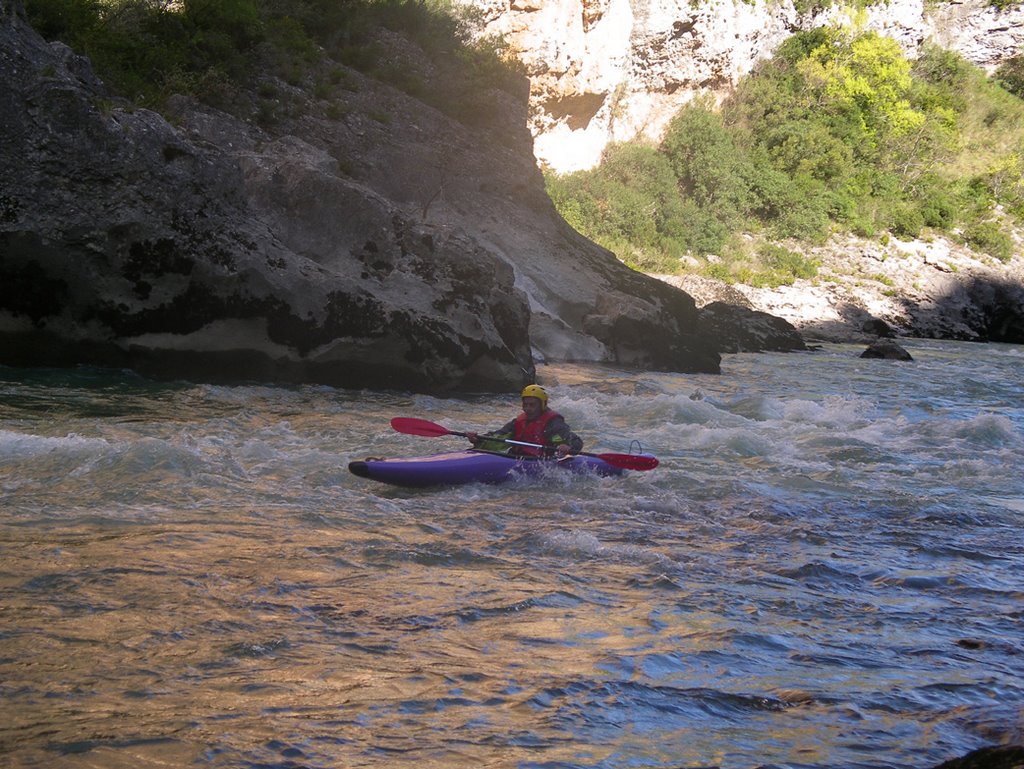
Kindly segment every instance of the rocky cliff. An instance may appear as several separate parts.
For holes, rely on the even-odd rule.
[[[560,172],[592,167],[609,141],[626,141],[642,135],[658,141],[672,116],[698,93],[721,96],[792,33],[835,22],[851,22],[848,10],[836,5],[799,12],[790,0],[730,0],[707,2],[684,0],[496,0],[462,0],[482,13],[484,34],[502,35],[526,64],[531,81],[530,124],[539,161]],[[869,5],[858,22],[898,40],[910,56],[927,40],[957,52],[990,72],[1006,59],[1024,50],[1024,3],[999,10],[984,0],[890,0]]]
[[[926,41],[957,52],[989,72],[1024,49],[1024,3],[999,10],[984,0],[941,2],[893,0],[871,4],[856,16],[839,5],[799,12],[792,2],[765,1],[693,2],[686,0],[515,0],[510,4],[488,0],[463,0],[481,13],[483,33],[503,35],[526,65],[531,80],[530,125],[539,162],[559,172],[593,167],[608,143],[646,137],[656,141],[679,108],[699,93],[721,97],[792,33],[830,23],[856,23],[896,39],[912,58]],[[777,289],[727,285],[694,276],[660,276],[694,296],[705,315],[727,325],[724,314],[750,313],[721,349],[757,349],[775,336],[770,318],[784,318],[810,340],[864,342],[880,333],[980,341],[1024,342],[1024,252],[1018,231],[1015,255],[1007,265],[940,237],[927,242],[882,244],[853,238],[834,237],[826,246],[800,249],[823,266],[816,278]]]
[[[550,360],[589,360],[670,371],[718,371],[720,343],[687,294],[628,269],[563,223],[545,194],[526,125],[527,84],[517,93],[496,90],[482,120],[470,126],[353,70],[344,73],[349,85],[328,110],[288,82],[272,84],[288,107],[270,128],[180,98],[172,100],[166,116],[119,102],[92,73],[89,63],[59,43],[47,44],[27,24],[18,0],[1,0],[0,16],[0,363],[43,365],[90,363],[130,367],[152,375],[221,380],[256,379],[434,391],[461,389],[509,390],[534,377],[535,355]],[[390,42],[411,67],[425,66],[408,40]]]

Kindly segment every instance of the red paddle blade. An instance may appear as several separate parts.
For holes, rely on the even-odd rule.
[[[390,420],[391,426],[395,431],[406,434],[428,437],[437,437],[452,434],[449,430],[438,424],[423,419],[403,417],[395,417]]]
[[[630,470],[645,471],[653,469],[657,467],[659,462],[656,457],[645,455],[639,455],[608,453],[604,453],[595,455],[607,463],[614,466]]]

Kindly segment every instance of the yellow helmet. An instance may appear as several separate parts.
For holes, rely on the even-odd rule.
[[[524,388],[521,394],[521,398],[531,397],[538,398],[541,402],[542,407],[547,408],[548,396],[545,390],[537,384],[531,384]]]

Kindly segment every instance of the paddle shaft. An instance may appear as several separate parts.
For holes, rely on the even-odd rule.
[[[658,460],[653,457],[638,455],[606,453],[592,453],[583,451],[573,452],[566,456],[585,456],[600,459],[612,465],[636,470],[646,470],[653,469],[658,464]],[[526,442],[510,439],[480,436],[486,440],[498,440],[509,444],[542,449],[553,449],[555,446]],[[453,434],[465,437],[470,437],[464,433],[453,432]]]
[[[503,439],[483,438],[489,440],[501,440],[509,444],[544,449],[554,449],[555,447],[551,445],[546,445],[527,442],[510,439]],[[581,451],[576,452],[570,452],[571,455],[578,455],[598,458],[602,458],[602,455]]]
[[[554,449],[554,445],[547,445],[521,441],[510,439],[493,437],[485,435],[476,434],[479,439],[484,440],[490,440],[503,442],[508,444],[541,449]],[[450,430],[446,430],[447,434],[463,437],[468,439],[472,439],[472,434],[465,432]],[[572,453],[586,456],[597,457],[598,455],[580,451]]]

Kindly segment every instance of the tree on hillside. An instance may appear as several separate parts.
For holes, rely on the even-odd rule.
[[[874,33],[828,27],[795,34],[739,84],[719,111],[711,101],[697,100],[680,108],[657,149],[608,151],[598,169],[548,181],[554,200],[578,229],[614,250],[630,264],[640,250],[648,263],[658,263],[657,248],[670,263],[681,246],[694,255],[727,254],[744,250],[737,232],[761,233],[763,237],[820,242],[834,228],[869,236],[885,231],[900,237],[916,237],[926,226],[947,232],[958,226],[978,243],[1000,227],[996,221],[979,228],[972,225],[990,220],[997,201],[1012,216],[1024,211],[1024,192],[1019,181],[1024,145],[1024,106],[990,83],[979,70],[954,53],[926,45],[912,63],[893,40]],[[666,174],[675,182],[670,192]]]

